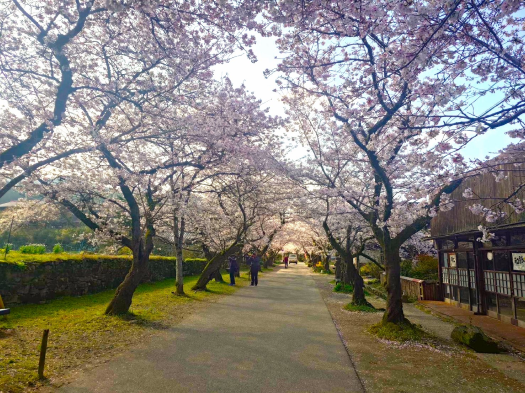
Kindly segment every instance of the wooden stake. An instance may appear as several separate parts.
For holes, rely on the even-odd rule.
[[[40,351],[40,358],[39,362],[38,375],[39,379],[44,379],[44,370],[46,354],[47,350],[47,346],[49,331],[49,329],[44,329],[43,334],[42,341]]]

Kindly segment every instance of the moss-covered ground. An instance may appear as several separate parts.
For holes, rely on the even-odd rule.
[[[198,278],[188,276],[185,280],[186,296],[174,296],[174,279],[140,285],[135,294],[130,314],[119,317],[108,317],[103,314],[106,306],[114,294],[114,290],[78,297],[65,297],[42,304],[23,305],[11,308],[11,314],[6,318],[0,318],[0,392],[20,392],[29,387],[44,383],[37,380],[37,372],[40,340],[44,329],[50,329],[45,375],[49,378],[55,379],[78,367],[103,361],[120,349],[144,339],[158,330],[173,326],[185,317],[219,296],[233,293],[237,289],[226,284],[210,282],[206,292],[194,292],[189,290]],[[237,286],[243,286],[246,282],[246,273],[242,273]],[[229,283],[229,276],[225,274],[224,279]]]
[[[380,322],[369,327],[368,331],[379,338],[391,341],[405,342],[407,341],[420,342],[428,340],[434,340],[433,336],[423,330],[422,327],[407,321],[407,322],[399,324]]]
[[[364,312],[371,313],[380,312],[384,312],[384,309],[376,309],[376,308],[365,305],[354,305],[350,303],[344,306],[345,310],[353,312]]]

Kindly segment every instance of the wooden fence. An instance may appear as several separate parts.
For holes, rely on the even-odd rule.
[[[401,276],[401,284],[404,297],[420,300],[442,300],[439,282],[428,282],[424,280]],[[384,272],[381,275],[381,283],[384,284],[386,280],[386,276]]]

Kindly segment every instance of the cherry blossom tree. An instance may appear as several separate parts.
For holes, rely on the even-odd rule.
[[[368,224],[384,252],[387,277],[388,302],[384,322],[402,323],[405,319],[402,311],[399,262],[399,247],[407,240],[427,225],[438,209],[446,209],[449,204],[448,196],[459,184],[459,177],[467,168],[462,156],[455,150],[488,129],[517,122],[522,112],[522,94],[515,92],[523,79],[520,60],[524,45],[519,27],[523,20],[515,12],[522,6],[514,1],[488,2],[459,1],[445,2],[395,2],[371,0],[355,2],[347,1],[283,1],[268,5],[267,16],[273,23],[271,33],[278,35],[278,44],[285,57],[278,68],[282,75],[279,82],[284,88],[292,90],[289,100],[313,98],[328,122],[328,115],[338,122],[331,129],[330,138],[356,173],[356,178],[367,186],[356,189],[349,184],[329,181],[328,187],[355,209]],[[474,102],[494,90],[505,98],[499,104],[483,112]],[[491,79],[497,86],[484,85],[479,89],[476,82],[487,82]],[[492,63],[490,69],[480,65]]]
[[[201,236],[201,240],[205,254],[209,261],[192,290],[205,290],[209,281],[219,276],[221,268],[229,256],[237,254],[244,248],[249,230],[256,222],[261,211],[259,182],[245,172],[242,174],[217,178],[211,185],[207,196],[202,199],[200,213],[194,217],[196,221],[194,225]]]
[[[169,203],[170,215],[170,222],[167,226],[171,233],[171,241],[175,248],[177,257],[177,294],[183,294],[183,285],[182,268],[183,258],[182,251],[184,243],[185,227],[190,215],[198,215],[202,213],[197,208],[196,200],[190,203],[193,192],[206,192],[216,177],[225,176],[240,176],[242,166],[263,156],[266,149],[273,150],[278,146],[278,140],[272,133],[280,123],[280,119],[270,117],[260,107],[260,101],[242,87],[234,88],[228,78],[224,78],[221,83],[216,83],[216,88],[211,90],[208,101],[204,101],[204,97],[200,97],[194,107],[189,108],[190,114],[183,130],[169,132],[170,138],[169,147],[162,138],[159,145],[165,148],[172,157],[189,154],[193,157],[198,157],[199,167],[178,167],[169,176],[171,195]],[[177,135],[176,142],[173,138],[173,134]],[[175,161],[183,159],[178,157]]]
[[[156,233],[166,214],[173,219],[173,232],[178,243],[179,263],[178,286],[182,292],[182,268],[181,247],[190,196],[197,186],[217,182],[218,176],[236,172],[241,164],[239,160],[242,154],[246,157],[257,157],[256,151],[263,151],[274,138],[267,134],[279,123],[259,108],[260,102],[243,88],[234,88],[227,79],[222,83],[214,83],[190,105],[171,106],[160,112],[141,116],[138,128],[134,125],[139,119],[120,116],[105,124],[99,135],[110,135],[106,142],[101,137],[95,151],[67,159],[38,178],[41,184],[38,192],[65,206],[98,235],[116,240],[133,251],[133,262],[129,273],[117,290],[114,298],[105,312],[109,314],[119,314],[128,311],[135,290],[147,271]],[[163,102],[171,96],[162,96]]]
[[[0,116],[0,177],[4,180],[0,187],[0,196],[18,184],[34,171],[63,158],[92,149],[91,135],[95,128],[101,129],[113,114],[124,112],[131,118],[149,111],[162,110],[157,97],[172,93],[172,99],[188,96],[199,89],[199,84],[207,84],[212,77],[211,67],[227,60],[237,48],[241,47],[253,58],[249,48],[254,38],[242,31],[257,13],[257,5],[249,2],[202,2],[197,4],[179,0],[151,1],[68,1],[5,0],[0,3],[0,18],[2,25],[0,44],[0,99],[3,110]]]
[[[74,1],[21,1],[13,0],[0,3],[3,33],[0,40],[1,98],[4,109],[1,118],[0,172],[7,182],[2,186],[5,191],[32,174],[33,178],[25,183],[28,192],[41,193],[69,208],[77,217],[98,234],[113,238],[133,250],[133,265],[105,313],[118,314],[129,310],[134,290],[146,272],[155,234],[155,225],[166,199],[165,179],[175,168],[191,166],[201,168],[213,154],[201,158],[187,150],[173,158],[158,142],[164,138],[166,146],[170,146],[169,138],[180,144],[179,134],[170,134],[168,130],[182,130],[175,121],[195,123],[188,112],[204,98],[198,94],[207,91],[213,80],[212,66],[226,61],[239,46],[253,57],[248,48],[255,41],[242,30],[257,14],[257,5],[249,2],[193,3],[174,0],[152,2]],[[228,132],[218,123],[225,118],[243,124],[244,120],[228,117],[234,110],[221,114],[208,113],[200,133],[223,143]],[[244,108],[258,104],[249,101]],[[45,171],[36,171],[46,165]]]

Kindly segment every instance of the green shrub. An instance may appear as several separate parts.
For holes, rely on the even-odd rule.
[[[28,245],[20,246],[19,251],[24,254],[43,254],[47,251],[45,245],[41,244],[30,244]]]
[[[117,253],[119,255],[132,255],[132,250],[128,247],[123,247],[119,249]]]
[[[4,255],[9,254],[9,253],[12,249],[12,243],[8,243],[5,248],[1,249],[0,250],[0,254]]]
[[[411,277],[420,279],[425,280],[438,280],[438,259],[432,256],[426,255],[421,255],[416,256],[416,263],[412,270],[412,274]]]
[[[416,258],[415,263],[410,260],[405,260],[401,262],[401,276],[409,277],[424,280],[438,280],[438,259],[432,256],[420,254]]]
[[[64,250],[61,244],[59,243],[58,243],[54,245],[53,249],[53,253],[57,254],[65,252],[64,251]]]
[[[379,279],[382,272],[382,270],[375,264],[370,262],[364,265],[360,268],[360,272],[362,276],[370,276]]]
[[[344,285],[340,282],[336,284],[334,288],[334,292],[351,293],[353,292],[353,286],[349,284],[344,284]]]
[[[401,276],[410,277],[412,277],[413,264],[412,260],[402,260],[400,264],[400,272]]]

